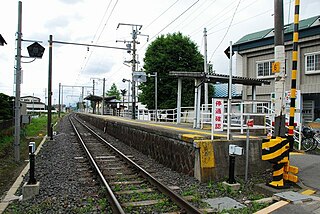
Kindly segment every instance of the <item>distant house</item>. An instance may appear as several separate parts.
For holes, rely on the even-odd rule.
[[[46,105],[43,103],[42,103],[40,98],[32,96],[24,96],[20,98],[20,100],[22,104],[26,104],[27,112],[27,113],[36,112],[42,112],[46,111]]]
[[[301,93],[301,106],[303,122],[309,122],[320,117],[320,15],[300,21],[299,26],[298,62],[297,84],[297,88]],[[244,36],[233,45],[232,49],[236,52],[237,74],[239,76],[270,80],[272,85],[267,85],[257,88],[257,92],[256,99],[261,100],[271,100],[271,96],[275,89],[274,82],[275,75],[272,72],[272,64],[274,61],[274,29],[272,28],[249,34]],[[286,62],[285,66],[286,72],[285,91],[290,91],[291,85],[292,53],[293,24],[284,25],[285,56]],[[252,90],[247,86],[242,86],[242,99],[251,99],[252,95]]]

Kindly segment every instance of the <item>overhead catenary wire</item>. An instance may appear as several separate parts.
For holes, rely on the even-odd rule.
[[[112,2],[112,0],[111,0],[108,5],[106,10],[102,18],[95,34],[91,43],[96,44],[100,40],[101,36],[103,33],[114,11],[116,6],[117,6],[119,0],[117,0],[115,4],[114,4],[108,17],[103,26],[102,30],[101,30],[99,35],[95,41],[95,39],[98,31],[101,26],[102,23],[106,16],[107,12],[109,9]],[[85,70],[86,67],[93,53],[94,48],[91,51],[88,49],[83,66],[81,68],[78,74],[77,81],[79,77],[80,76],[82,71]]]
[[[148,41],[151,41],[152,40],[157,36],[163,31],[177,20],[188,11],[193,7],[200,1],[198,0],[195,2],[185,10],[179,15],[168,24],[163,28]]]
[[[213,56],[214,56],[215,53],[222,43],[228,33],[229,30],[231,26],[236,13],[241,1],[242,0],[239,0],[239,1],[233,15],[228,27],[223,37],[218,45],[212,54],[209,61],[211,61]]]
[[[168,11],[178,2],[181,0],[177,0],[172,4],[165,10],[157,17],[146,26],[144,27],[144,31],[145,30],[149,27],[161,17]]]

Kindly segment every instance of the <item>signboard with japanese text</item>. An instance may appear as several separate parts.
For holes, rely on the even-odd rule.
[[[212,110],[213,114],[213,131],[223,131],[223,127],[224,111],[224,100],[222,99],[213,99],[213,106],[212,104],[213,112]]]

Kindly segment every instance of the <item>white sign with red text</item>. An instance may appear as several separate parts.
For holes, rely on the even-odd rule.
[[[224,100],[222,99],[213,99],[213,112],[212,110],[213,114],[213,131],[223,131],[223,127],[224,111]]]

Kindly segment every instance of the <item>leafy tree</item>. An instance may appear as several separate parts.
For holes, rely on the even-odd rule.
[[[106,95],[109,96],[116,96],[116,99],[119,100],[121,99],[120,92],[117,88],[118,87],[114,84],[116,83],[113,83],[110,89],[110,90],[107,91]]]
[[[1,93],[0,94],[0,107],[1,105],[0,112],[0,120],[4,120],[9,119],[13,117],[13,113],[14,97],[11,97],[5,94]]]
[[[163,35],[159,37],[149,45],[145,54],[144,63],[144,68],[147,74],[152,74],[153,72],[157,72],[158,78],[158,108],[165,109],[176,108],[177,100],[177,78],[175,77],[169,76],[169,71],[176,71],[199,72],[203,71],[203,57],[199,51],[197,45],[191,41],[189,37],[184,36],[180,33],[175,33],[173,34]],[[142,92],[139,96],[140,101],[144,104],[146,104],[148,109],[154,109],[155,107],[154,93],[155,89],[155,82],[148,78],[147,82],[141,84],[139,87]],[[193,106],[194,100],[194,79],[182,79],[182,106]]]

